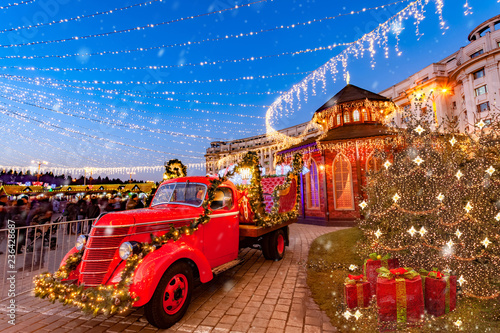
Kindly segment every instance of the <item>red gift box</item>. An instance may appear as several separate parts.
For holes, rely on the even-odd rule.
[[[382,324],[390,322],[405,323],[414,323],[421,322],[424,314],[424,303],[422,287],[422,281],[420,275],[411,269],[406,269],[402,268],[390,270],[384,268],[380,268],[377,280],[377,303],[379,310],[379,320]]]
[[[351,309],[359,307],[368,307],[370,301],[371,295],[370,290],[370,286],[369,282],[363,281],[363,275],[355,276],[349,275],[344,285],[345,300],[348,308]]]
[[[428,313],[435,316],[441,316],[452,311],[456,308],[456,300],[457,280],[456,276],[445,275],[436,270],[423,274],[421,273],[423,280],[425,304],[425,308]]]
[[[371,295],[376,295],[376,290],[377,280],[378,274],[376,270],[382,267],[388,268],[389,269],[393,269],[399,267],[398,259],[394,258],[392,259],[388,257],[390,255],[380,256],[381,259],[377,259],[378,255],[375,253],[371,253],[369,259],[365,260],[364,266],[364,270],[365,280],[369,282],[370,284]]]

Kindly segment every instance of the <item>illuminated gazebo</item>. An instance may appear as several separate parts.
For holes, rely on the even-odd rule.
[[[381,162],[372,154],[375,148],[384,146],[387,140],[392,140],[393,134],[389,128],[383,125],[383,121],[395,111],[395,106],[393,102],[385,97],[353,85],[348,84],[339,92],[315,112],[312,120],[323,127],[323,133],[318,136],[311,138],[277,153],[277,159],[284,163],[289,163],[294,153],[299,152],[303,153],[304,162],[309,172],[302,176],[302,213],[304,217],[315,218],[337,221],[352,221],[359,216],[358,198],[362,195],[362,188],[366,183],[366,172],[370,170],[378,170],[381,166]]]

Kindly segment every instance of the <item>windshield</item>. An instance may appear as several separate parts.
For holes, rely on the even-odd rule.
[[[198,207],[201,205],[204,199],[207,187],[205,184],[193,183],[171,183],[163,185],[157,190],[152,202],[152,206],[163,204],[183,204]]]

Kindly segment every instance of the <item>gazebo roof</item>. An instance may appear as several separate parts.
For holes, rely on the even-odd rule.
[[[374,101],[390,101],[390,99],[378,94],[374,93],[351,84],[348,84],[340,91],[316,111],[316,113],[339,104],[361,100],[365,100],[366,99]]]

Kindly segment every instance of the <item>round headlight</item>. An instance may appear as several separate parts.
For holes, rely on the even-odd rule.
[[[87,236],[83,235],[81,235],[77,238],[75,246],[78,251],[80,251],[85,245],[87,240]]]
[[[129,242],[125,242],[121,244],[119,248],[119,255],[122,260],[125,260],[132,254],[133,250],[133,245]]]

